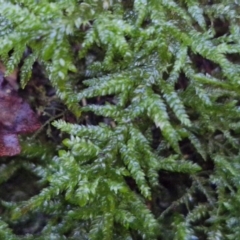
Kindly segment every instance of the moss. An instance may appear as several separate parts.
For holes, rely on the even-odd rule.
[[[41,190],[25,201],[13,202],[3,198],[0,232],[4,239],[25,239],[165,239],[238,239],[240,235],[238,210],[239,174],[239,83],[239,5],[230,1],[166,1],[162,0],[108,1],[27,1],[5,1],[1,2],[0,14],[3,18],[0,53],[9,73],[18,66],[20,70],[20,83],[33,106],[41,116],[42,128],[34,136],[22,139],[22,155],[2,161],[0,182],[3,186],[22,166],[39,178],[37,185]],[[27,219],[33,219],[38,217],[44,219],[37,230],[30,226],[29,232],[21,233],[16,230]]]

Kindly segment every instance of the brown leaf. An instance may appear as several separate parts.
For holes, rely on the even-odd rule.
[[[19,144],[18,137],[16,134],[9,134],[5,133],[0,135],[0,156],[13,156],[19,154],[21,152],[21,148]]]
[[[38,120],[37,116],[30,107],[28,103],[24,102],[24,100],[19,96],[17,92],[14,88],[3,76],[4,72],[0,73],[0,156],[12,156],[20,153],[21,150],[18,139],[17,134],[28,133],[34,132],[40,127],[40,123]]]

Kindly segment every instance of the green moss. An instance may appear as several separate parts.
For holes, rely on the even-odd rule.
[[[37,231],[27,232],[21,239],[71,239],[238,239],[240,235],[238,210],[239,206],[239,127],[240,74],[239,61],[239,17],[240,7],[237,1],[200,1],[190,0],[182,1],[148,0],[122,1],[95,0],[77,1],[7,1],[1,0],[0,15],[4,20],[1,26],[0,44],[0,55],[10,72],[21,64],[21,86],[27,88],[31,82],[32,65],[37,62],[54,88],[59,99],[47,111],[49,115],[38,140],[23,140],[23,153],[1,167],[1,183],[8,181],[17,169],[23,166],[40,178],[41,192],[23,202],[11,203],[6,201],[2,203],[3,219],[0,223],[0,234],[5,239],[18,239],[18,234],[11,234],[12,221],[18,221],[31,214],[41,214],[45,225]],[[49,105],[50,98],[35,106],[39,111]],[[220,25],[224,25],[224,29],[220,30]]]

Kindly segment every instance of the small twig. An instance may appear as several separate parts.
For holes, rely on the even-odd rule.
[[[42,131],[45,126],[49,124],[49,123],[57,118],[58,118],[64,115],[64,113],[61,113],[57,115],[52,117],[41,126],[30,139],[32,140],[36,138],[38,134]]]

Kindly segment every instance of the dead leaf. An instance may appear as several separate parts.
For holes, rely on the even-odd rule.
[[[27,103],[19,96],[17,92],[14,88],[4,77],[4,73],[0,71],[0,156],[13,156],[18,154],[21,152],[21,148],[19,144],[18,138],[18,134],[30,133],[36,131],[40,127],[40,123],[36,115],[30,107],[28,103]]]

